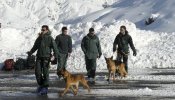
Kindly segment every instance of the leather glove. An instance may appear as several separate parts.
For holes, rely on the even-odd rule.
[[[68,57],[72,56],[71,55],[71,53],[68,53]]]
[[[98,59],[99,58],[100,58],[102,54],[103,53],[99,53]]]
[[[133,56],[136,56],[137,54],[137,52],[135,50],[133,53]]]
[[[31,56],[33,54],[29,51],[27,52],[28,56]]]

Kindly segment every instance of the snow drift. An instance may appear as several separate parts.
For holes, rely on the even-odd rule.
[[[119,29],[121,25],[126,25],[127,29],[128,29],[129,33],[133,38],[134,43],[138,53],[137,57],[132,57],[132,50],[129,59],[129,67],[132,68],[138,68],[136,67],[143,68],[165,68],[170,67],[170,68],[175,66],[174,60],[175,54],[173,50],[175,47],[175,43],[171,42],[175,40],[175,33],[156,33],[156,32],[140,30],[136,28],[135,24],[132,23],[126,20],[122,20],[124,21],[115,21],[107,25],[99,22],[78,23],[76,24],[68,25],[69,30],[69,34],[72,36],[73,42],[73,51],[71,56],[68,61],[68,69],[72,71],[85,71],[85,68],[84,55],[82,51],[80,46],[82,38],[87,34],[90,27],[94,27],[96,31],[96,33],[99,37],[101,42],[102,50],[104,56],[109,57],[113,55],[112,49],[114,40],[116,35],[119,33]],[[33,29],[26,31],[20,31],[15,29],[11,29],[7,28],[9,29],[2,29],[1,32],[1,38],[0,42],[2,45],[0,48],[0,54],[1,52],[0,58],[1,62],[5,60],[7,58],[12,58],[20,56],[26,56],[25,52],[29,50],[32,46],[34,42],[34,41],[37,37],[37,33]],[[104,57],[102,56],[99,60],[97,60],[98,64],[97,71],[104,71],[106,68]],[[60,24],[51,29],[52,31],[52,36],[54,37],[59,34],[60,34],[60,32],[55,30],[61,30],[62,26],[64,26],[63,24]],[[51,67],[55,69],[55,66]],[[8,36],[5,35],[8,34]]]
[[[107,0],[0,0],[0,20],[2,24],[3,27],[12,27],[18,29],[22,29],[22,30],[30,28],[36,28],[41,25],[44,24],[54,25],[56,23],[62,22],[68,19],[75,18],[79,16],[81,16],[103,9],[102,4]],[[110,4],[117,0],[108,0],[108,1]]]
[[[68,60],[68,69],[72,71],[85,71],[84,55],[81,49],[80,44],[83,37],[87,34],[90,27],[95,27],[96,33],[99,37],[101,42],[102,50],[104,56],[108,57],[112,56],[112,44],[116,35],[118,34],[120,25],[125,25],[133,39],[138,55],[135,57],[132,56],[132,51],[130,52],[129,61],[129,68],[170,68],[175,67],[175,42],[175,31],[173,27],[174,15],[174,5],[175,1],[171,0],[139,0],[137,1],[133,0],[127,1],[129,0],[76,0],[32,0],[28,1],[20,0],[0,0],[0,21],[2,24],[2,28],[0,31],[0,65],[2,69],[4,59],[8,58],[27,57],[26,52],[31,49],[34,42],[38,35],[37,33],[40,31],[40,26],[47,23],[50,27],[52,32],[52,36],[55,37],[60,33],[62,26],[68,26],[69,30],[69,34],[72,36],[73,42],[73,51],[71,56]],[[97,71],[102,71],[106,70],[106,65],[103,56],[97,60],[98,65]],[[157,18],[155,22],[148,26],[143,25],[144,21],[151,16]],[[104,9],[102,6],[105,1],[107,1],[110,6]],[[56,68],[56,65],[51,68]],[[160,31],[158,32],[152,32],[154,31]]]
[[[137,28],[138,28],[146,30],[152,30],[160,32],[174,32],[175,30],[174,26],[175,18],[175,5],[174,7],[175,1],[171,0],[118,0],[118,1],[114,3],[109,7],[105,9],[99,10],[95,12],[90,13],[86,15],[78,17],[79,18],[74,18],[64,22],[64,23],[68,23],[70,24],[80,22],[88,22],[93,21],[97,22],[110,23],[114,20],[122,20],[126,19],[136,24]],[[145,20],[149,18],[150,17],[155,17],[156,21],[152,24],[148,26],[145,26]]]

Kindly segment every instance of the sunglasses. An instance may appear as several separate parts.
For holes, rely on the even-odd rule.
[[[65,32],[69,32],[66,30],[62,31]]]
[[[41,31],[47,31],[45,29],[41,29]]]

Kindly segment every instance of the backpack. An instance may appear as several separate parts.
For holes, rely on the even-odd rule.
[[[36,61],[35,60],[36,57],[33,55],[29,56],[27,58],[27,66],[25,66],[29,69],[33,69],[35,66]]]
[[[21,58],[18,58],[14,66],[14,69],[17,70],[22,70],[26,69],[26,60]]]
[[[5,60],[4,64],[5,64],[3,68],[4,70],[9,71],[13,70],[14,66],[14,60],[12,59],[8,59],[6,60]]]

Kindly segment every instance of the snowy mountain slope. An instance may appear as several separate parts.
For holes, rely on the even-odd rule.
[[[24,29],[33,27],[36,28],[41,25],[44,24],[49,24],[54,25],[56,21],[57,22],[63,21],[67,19],[85,15],[89,13],[103,9],[102,5],[106,0],[62,0],[1,0],[0,3],[0,19],[3,26],[4,27],[12,27],[20,29]],[[108,1],[112,3],[116,0],[108,0]]]
[[[171,0],[119,0],[119,1],[115,3],[109,7],[105,9],[83,16],[73,19],[63,22],[65,23],[69,23],[86,22],[94,21],[97,22],[109,23],[113,21],[114,19],[117,20],[122,20],[126,19],[136,24],[137,28],[143,29],[157,31],[162,32],[174,32],[175,30],[174,26],[175,18],[175,10],[174,12],[175,6],[174,7],[175,1]],[[147,19],[153,15],[156,15],[154,14],[158,15],[156,19],[155,23],[151,24],[152,25],[146,26],[144,24],[146,19]]]
[[[174,7],[175,1],[171,0],[137,0],[129,0],[131,1],[126,0],[31,0],[27,1],[23,0],[1,0],[0,3],[0,20],[4,28],[5,27],[12,27],[20,29],[24,29],[34,27],[32,28],[37,28],[43,24],[48,24],[53,25],[62,22],[66,24],[72,24],[95,21],[96,22],[110,23],[111,22],[115,19],[116,20],[122,20],[126,19],[136,24],[137,28],[162,32],[174,32],[174,29],[173,24],[175,18],[174,11]],[[152,16],[157,15],[156,22],[148,26],[144,25],[145,20]],[[103,5],[105,1],[109,2],[110,7],[104,9],[102,6]]]
[[[130,34],[133,38],[138,53],[137,57],[132,57],[132,50],[129,59],[129,67],[132,68],[160,68],[175,67],[175,42],[175,35],[173,25],[172,23],[174,19],[173,15],[174,10],[169,9],[166,7],[173,8],[174,0],[148,0],[150,1],[144,0],[107,0],[112,6],[104,9],[102,5],[106,0],[32,0],[28,1],[20,0],[0,0],[0,20],[2,24],[2,28],[0,31],[0,68],[2,68],[4,60],[8,58],[26,57],[26,52],[30,50],[38,34],[36,33],[40,32],[40,26],[47,23],[50,27],[52,32],[52,36],[54,37],[59,34],[62,27],[67,25],[69,29],[69,33],[72,37],[73,41],[73,52],[71,56],[68,61],[68,69],[71,71],[85,71],[84,55],[80,47],[81,39],[87,34],[90,27],[94,27],[96,30],[96,32],[100,39],[103,53],[104,56],[110,57],[112,54],[112,44],[116,35],[117,35],[119,31],[119,27],[122,25],[126,25]],[[156,22],[146,27],[143,24],[145,19],[151,16],[159,16],[156,21]],[[106,65],[103,57],[97,61],[98,65],[97,70],[102,71],[106,70]],[[165,21],[169,21],[172,22],[166,25]],[[149,30],[160,31],[160,32],[155,32]],[[64,24],[60,23],[64,21]],[[52,67],[54,70],[55,66]],[[162,31],[167,31],[165,32],[161,32]]]

